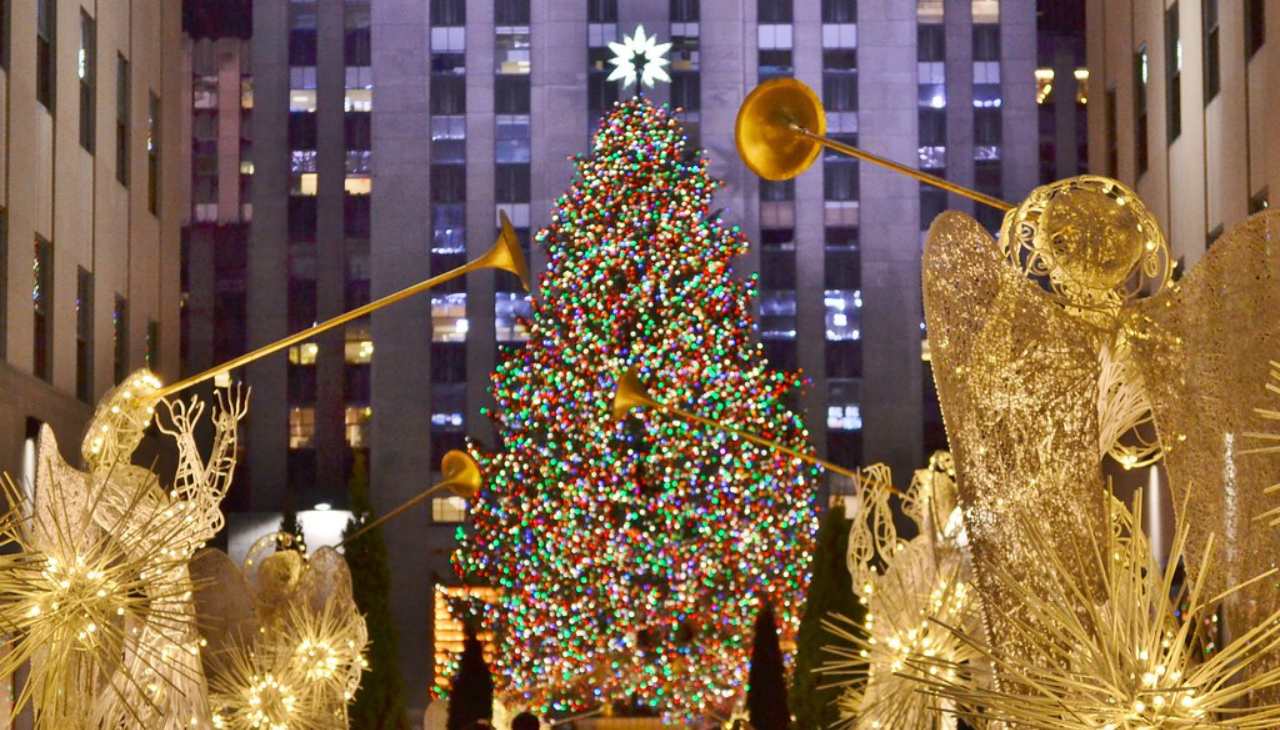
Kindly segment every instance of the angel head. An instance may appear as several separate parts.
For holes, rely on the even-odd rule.
[[[132,374],[102,398],[87,429],[82,446],[82,454],[87,464],[95,471],[101,468],[109,469],[120,464],[127,465],[133,452],[140,442],[154,415],[155,400],[151,397],[161,386],[160,382],[148,369],[140,369]]]
[[[1062,180],[1037,188],[1005,218],[1001,240],[1007,258],[1029,276],[1039,280],[1065,304],[1088,309],[1113,309],[1141,294],[1155,293],[1168,281],[1171,265],[1168,245],[1153,216],[1134,192],[1115,180],[1097,176],[1082,176]]]

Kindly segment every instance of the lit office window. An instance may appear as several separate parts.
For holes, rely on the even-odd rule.
[[[1134,104],[1134,142],[1136,171],[1139,176],[1147,171],[1149,163],[1148,132],[1148,101],[1149,60],[1147,48],[1144,43],[1133,56]]]
[[[96,21],[82,10],[81,17],[81,41],[79,50],[77,67],[79,82],[79,100],[80,104],[79,135],[81,146],[92,154],[95,149],[96,127],[97,46],[96,39]]]
[[[1179,33],[1178,3],[1176,1],[1165,10],[1165,45],[1167,138],[1170,143],[1181,134],[1181,109],[1182,101],[1181,90],[1182,46]]]
[[[292,407],[289,413],[289,449],[293,450],[314,448],[315,426],[315,407]]]

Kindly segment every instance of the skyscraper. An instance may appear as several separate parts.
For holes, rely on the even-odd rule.
[[[170,380],[178,373],[179,231],[187,187],[180,164],[182,109],[181,3],[177,0],[149,2],[147,12],[130,12],[128,2],[88,4],[36,0],[0,2],[0,206],[0,460],[0,467],[20,482],[32,474],[39,425],[52,425],[67,457],[78,464],[81,433],[99,397],[134,369],[148,366]]]
[[[208,340],[226,337],[249,349],[473,259],[495,240],[498,210],[508,213],[526,247],[571,179],[570,155],[585,153],[600,117],[624,91],[609,76],[609,44],[643,26],[671,44],[671,81],[644,92],[681,108],[687,131],[712,156],[711,172],[726,182],[715,201],[754,244],[739,271],[760,273],[759,323],[762,341],[775,368],[803,368],[813,384],[800,399],[817,451],[844,465],[883,460],[905,476],[945,441],[929,374],[921,311],[919,261],[924,230],[944,207],[971,211],[992,227],[1000,216],[893,174],[831,153],[791,183],[763,183],[738,160],[732,132],[739,103],[760,81],[784,75],[803,80],[825,100],[831,136],[999,197],[1016,201],[1038,182],[1034,7],[991,0],[824,0],[820,3],[785,0],[590,0],[563,2],[431,0],[258,0],[253,9],[253,36],[238,57],[252,57],[252,154],[237,159],[252,212],[246,246],[215,244],[196,267],[194,237],[187,280],[215,301],[234,269],[243,287],[243,307],[190,328],[192,369],[218,361]],[[384,511],[430,486],[441,455],[469,437],[494,448],[494,430],[480,410],[491,403],[488,378],[504,349],[521,346],[530,301],[508,273],[481,272],[373,315],[372,320],[252,365],[246,377],[255,390],[247,430],[248,467],[228,503],[252,511],[280,510],[288,484],[302,507],[340,503],[351,449],[369,449],[374,498]],[[422,707],[430,684],[431,584],[453,581],[447,558],[465,506],[446,497],[404,518],[387,532],[396,580],[393,590],[411,705]],[[219,88],[230,88],[237,72],[219,70]],[[535,273],[545,257],[536,247],[529,253]],[[835,494],[853,487],[832,482]]]
[[[1226,229],[1270,205],[1271,188],[1280,186],[1280,149],[1275,115],[1268,111],[1280,96],[1275,36],[1280,33],[1280,12],[1264,1],[1181,0],[1155,5],[1128,0],[1118,3],[1091,1],[1087,5],[1087,55],[1091,90],[1098,103],[1089,103],[1090,167],[1132,186],[1160,222],[1181,269],[1191,267]]]

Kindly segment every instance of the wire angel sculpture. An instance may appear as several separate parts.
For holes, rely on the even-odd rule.
[[[860,730],[875,728],[938,728],[954,723],[954,707],[939,707],[936,699],[919,692],[920,686],[911,679],[916,660],[941,661],[950,681],[966,687],[973,673],[963,665],[981,656],[934,620],[980,632],[978,600],[970,584],[965,548],[966,540],[957,502],[952,459],[945,451],[933,455],[928,469],[917,470],[900,508],[919,531],[910,541],[899,537],[889,502],[890,473],[884,464],[865,469],[868,487],[862,491],[859,514],[850,532],[848,562],[854,586],[867,608],[863,627],[854,627],[850,619],[839,616],[823,622],[825,628],[843,639],[845,643],[823,647],[836,658],[823,664],[822,673],[838,680],[827,685],[847,688],[838,701],[843,725]],[[925,675],[939,670],[931,666],[924,669]]]
[[[0,523],[0,540],[16,548],[0,561],[0,626],[14,636],[13,650],[0,661],[0,677],[11,677],[29,660],[31,669],[16,698],[15,709],[33,705],[36,728],[209,728],[188,560],[221,526],[219,507],[234,465],[236,423],[245,411],[239,393],[234,393],[214,412],[215,444],[210,462],[204,463],[191,436],[204,407],[196,401],[167,405],[172,425],[160,428],[178,440],[180,469],[174,487],[166,492],[151,472],[129,462],[155,412],[150,396],[161,384],[146,370],[136,372],[103,398],[90,424],[81,449],[88,471],[79,471],[62,460],[51,428],[41,430],[36,479],[30,498],[7,479],[4,488],[12,508]]]
[[[1103,593],[1103,577],[1090,562],[1055,564],[1033,558],[1041,552],[1029,535],[1038,533],[1061,555],[1082,555],[1105,538],[1110,495],[1101,473],[1105,453],[1130,466],[1164,458],[1174,501],[1188,532],[1186,550],[1192,571],[1200,569],[1210,533],[1222,536],[1224,550],[1208,576],[1192,576],[1216,594],[1270,568],[1280,552],[1280,535],[1253,524],[1268,508],[1266,460],[1241,460],[1241,436],[1257,424],[1254,393],[1266,377],[1267,353],[1280,353],[1280,259],[1273,241],[1280,217],[1271,211],[1254,216],[1224,235],[1185,278],[1171,283],[1168,247],[1154,219],[1131,190],[1108,178],[1084,176],[1038,188],[1004,219],[1000,244],[963,213],[943,213],[930,228],[923,263],[925,310],[940,401],[957,466],[959,491],[992,646],[1030,660],[1038,649],[1015,629],[1027,611],[1015,584],[1047,599],[1066,580],[1097,600]],[[1250,627],[1280,606],[1274,590],[1255,583],[1227,597],[1227,622]],[[1146,424],[1154,427],[1157,440],[1126,441]],[[1009,529],[1026,523],[1035,530]]]
[[[1200,729],[1263,730],[1280,726],[1280,705],[1244,702],[1251,694],[1280,682],[1280,668],[1260,669],[1280,646],[1280,610],[1212,652],[1205,628],[1212,625],[1219,596],[1206,591],[1206,581],[1192,578],[1180,583],[1176,568],[1163,569],[1140,528],[1141,520],[1119,502],[1113,502],[1112,528],[1082,554],[1060,554],[1036,522],[1019,516],[1010,527],[1028,534],[1033,558],[1053,565],[1057,592],[1073,600],[1046,599],[1005,571],[998,574],[997,582],[1021,600],[1024,610],[1010,623],[1022,641],[1037,648],[1035,661],[999,650],[979,634],[939,618],[937,628],[945,628],[971,652],[982,656],[985,662],[964,664],[942,658],[914,657],[908,660],[911,678],[930,695],[953,704],[967,721],[1035,730],[1151,730]],[[1094,600],[1092,587],[1075,583],[1068,564],[1086,562],[1102,576],[1102,601]],[[1176,532],[1168,564],[1175,567],[1183,557],[1188,532],[1185,524]],[[1198,567],[1188,575],[1210,576],[1216,552],[1211,537]],[[994,667],[1001,679],[998,689],[991,676],[981,676],[981,681],[960,683],[950,679],[957,672],[991,674],[983,666]],[[1273,582],[1274,570],[1252,580]],[[1230,593],[1246,589],[1243,584],[1231,587]],[[1238,673],[1252,669],[1245,680]]]
[[[295,550],[277,550],[284,536],[274,533],[255,541],[240,570],[223,552],[208,549],[197,558],[195,569],[208,587],[196,595],[202,614],[213,618],[204,630],[209,649],[205,655],[215,729],[246,730],[265,727],[277,730],[347,730],[347,710],[366,664],[362,653],[368,641],[365,623],[355,605],[347,563],[334,549],[322,548],[309,558]]]

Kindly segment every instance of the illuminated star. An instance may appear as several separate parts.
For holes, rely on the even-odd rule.
[[[664,56],[671,48],[671,43],[658,44],[656,35],[646,36],[643,25],[638,25],[634,35],[629,37],[624,36],[622,43],[613,42],[608,45],[615,56],[609,60],[616,67],[606,79],[610,81],[622,79],[624,86],[639,83],[652,87],[657,79],[669,83],[671,79],[663,67],[670,63]]]

